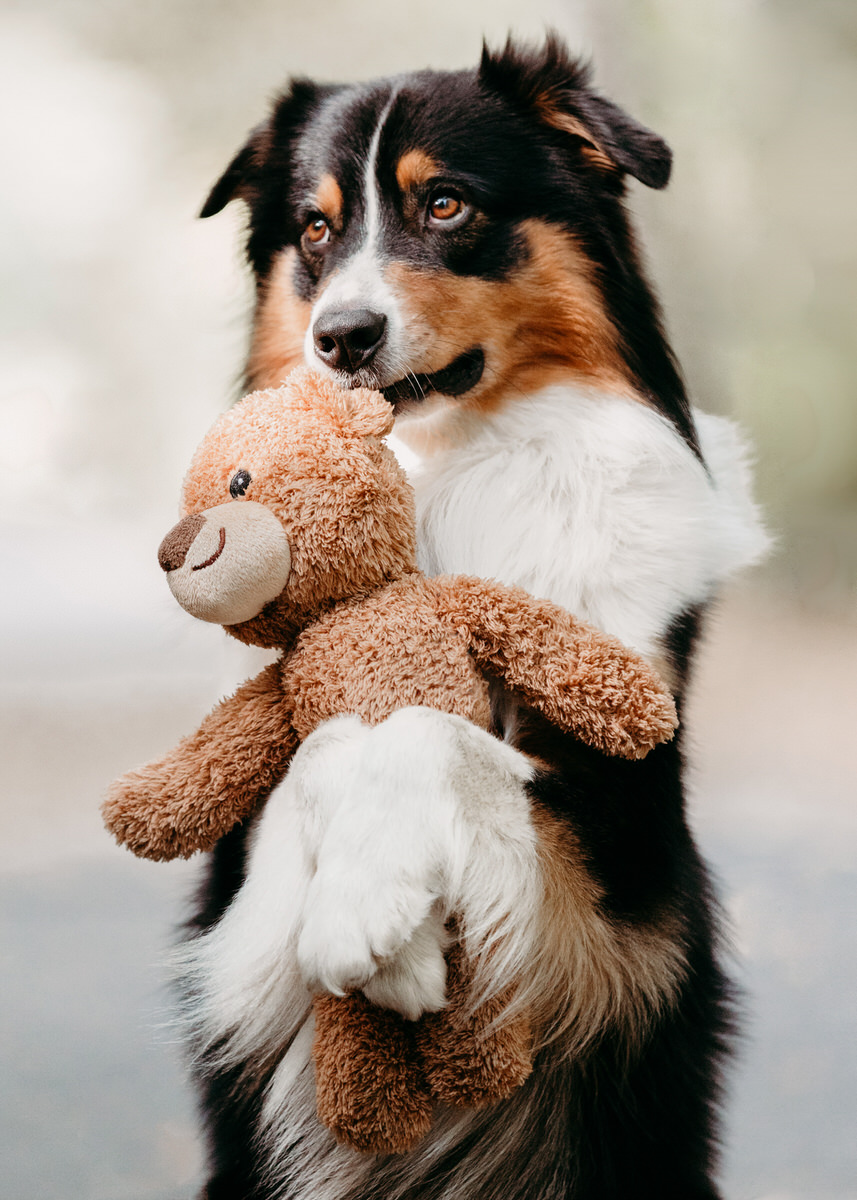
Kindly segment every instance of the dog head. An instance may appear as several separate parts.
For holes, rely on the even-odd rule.
[[[275,102],[270,118],[255,129],[212,190],[200,214],[209,217],[237,197],[250,206],[248,253],[258,284],[256,318],[246,381],[252,387],[273,386],[301,359],[342,386],[379,388],[399,413],[441,406],[490,409],[513,397],[568,378],[640,396],[682,423],[686,400],[660,326],[657,308],[641,272],[622,202],[626,175],[658,189],[668,182],[672,157],[666,144],[592,89],[587,70],[553,37],[536,51],[509,44],[500,52],[484,51],[478,69],[458,72],[421,72],[368,84],[339,87],[297,81]]]

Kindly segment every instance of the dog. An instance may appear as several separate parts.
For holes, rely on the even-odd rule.
[[[681,737],[634,763],[607,757],[582,745],[497,687],[493,696],[494,734],[453,739],[440,712],[402,713],[373,730],[322,728],[303,748],[257,820],[216,846],[182,956],[182,988],[210,1150],[209,1200],[715,1200],[718,1089],[733,1022],[730,985],[719,965],[717,903],[685,819]],[[396,410],[396,435],[415,454],[421,567],[497,578],[553,600],[638,650],[657,665],[681,702],[704,612],[723,579],[762,556],[767,542],[751,497],[746,453],[730,422],[692,411],[623,203],[629,177],[658,190],[668,183],[672,159],[667,144],[594,90],[586,67],[552,35],[541,45],[484,49],[477,69],[448,72],[425,71],[347,87],[294,80],[217,180],[200,214],[209,218],[237,198],[248,205],[247,255],[257,283],[247,388],[274,386],[301,361],[344,386],[378,388]],[[491,886],[505,909],[504,942],[480,960],[483,995],[518,982],[518,998],[539,1015],[539,1044],[532,1076],[508,1101],[487,1110],[443,1110],[423,1143],[408,1155],[373,1158],[339,1146],[315,1118],[308,1010],[313,987],[344,992],[356,979],[343,923],[366,950],[361,978],[381,970],[386,1004],[397,1007],[396,959],[385,938],[412,885],[436,899],[432,929],[414,920],[402,951],[444,936],[443,917],[468,899],[448,896],[420,872],[433,788],[453,788],[471,844],[493,849]],[[401,872],[388,879],[369,854],[338,878],[311,874],[320,846],[335,834],[340,792],[395,842]],[[304,923],[300,904],[311,889],[314,916]]]

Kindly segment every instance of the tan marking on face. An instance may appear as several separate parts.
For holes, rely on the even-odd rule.
[[[279,255],[267,279],[260,285],[257,296],[252,337],[245,382],[249,390],[253,390],[279,386],[290,371],[303,362],[303,340],[310,319],[311,305],[295,294],[292,279],[296,250],[290,247]]]
[[[579,118],[558,108],[549,95],[544,95],[535,104],[541,120],[552,127],[581,139],[584,144],[581,148],[581,152],[586,161],[595,168],[604,171],[616,171],[616,165],[591,132]]]
[[[428,181],[438,174],[438,165],[434,159],[424,151],[417,149],[413,149],[406,152],[400,159],[396,168],[396,177],[400,189],[404,194],[417,186]]]
[[[339,227],[341,223],[343,204],[343,196],[339,183],[331,174],[324,174],[321,179],[316,190],[316,198],[319,209],[333,226]]]
[[[586,162],[595,169],[604,172],[616,172],[617,168],[615,163],[609,155],[597,145],[584,144],[581,148],[580,153]]]
[[[619,1031],[632,1045],[642,1037],[653,1015],[671,1006],[686,969],[678,918],[664,913],[645,925],[631,926],[612,921],[600,909],[601,889],[588,872],[577,838],[569,824],[535,805],[531,816],[539,842],[544,888],[540,927],[540,950],[529,987],[525,983],[522,999],[532,1005],[544,1039],[562,1039],[577,1053],[589,1046],[609,1027]]]
[[[483,412],[495,410],[509,397],[533,392],[553,383],[573,380],[623,394],[637,396],[618,348],[618,335],[606,311],[592,264],[573,235],[535,219],[521,225],[531,251],[528,260],[506,280],[496,281],[419,269],[398,261],[387,269],[386,278],[402,306],[407,337],[405,355],[410,371],[434,373],[477,344],[486,352],[486,369],[480,384],[453,403],[462,408]]]

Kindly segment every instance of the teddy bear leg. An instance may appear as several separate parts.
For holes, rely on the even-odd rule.
[[[357,992],[341,997],[323,994],[314,1000],[315,1030],[313,1049],[319,1119],[334,1135],[339,1142],[359,1151],[378,1154],[406,1153],[429,1131],[432,1121],[432,1100],[423,1074],[414,1038],[415,1025],[396,1012],[374,1006]]]
[[[528,1077],[532,1069],[532,1029],[528,1014],[522,1011],[496,1028],[491,1027],[511,997],[502,995],[480,1006],[472,1013],[468,1012],[469,976],[461,946],[457,944],[448,955],[448,1005],[442,1012],[426,1014],[417,1025],[416,1039],[429,1089],[437,1102],[447,1105],[478,1108],[508,1098]]]

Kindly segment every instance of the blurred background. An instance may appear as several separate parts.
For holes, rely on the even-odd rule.
[[[175,517],[179,483],[192,450],[214,416],[234,398],[246,337],[249,284],[240,255],[240,205],[205,223],[193,219],[206,192],[289,72],[346,80],[411,68],[473,65],[484,33],[495,44],[510,30],[536,37],[550,24],[595,60],[597,83],[674,146],[674,181],[664,195],[631,189],[650,263],[693,394],[704,408],[736,414],[756,442],[759,492],[779,545],[769,564],[724,595],[705,643],[690,709],[693,816],[702,845],[719,876],[747,1011],[745,1039],[730,1081],[722,1171],[725,1194],[736,1200],[853,1200],[857,1195],[855,720],[857,659],[857,233],[857,9],[852,0],[479,0],[439,8],[392,0],[299,5],[290,0],[5,0],[0,11],[0,114],[5,172],[0,197],[0,419],[3,786],[0,943],[0,1142],[8,1200],[179,1200],[193,1196],[201,1167],[192,1102],[169,1027],[164,962],[199,864],[149,865],[116,848],[100,827],[98,800],[113,776],[166,750],[256,665],[250,652],[181,613],[164,587],[154,551]]]

